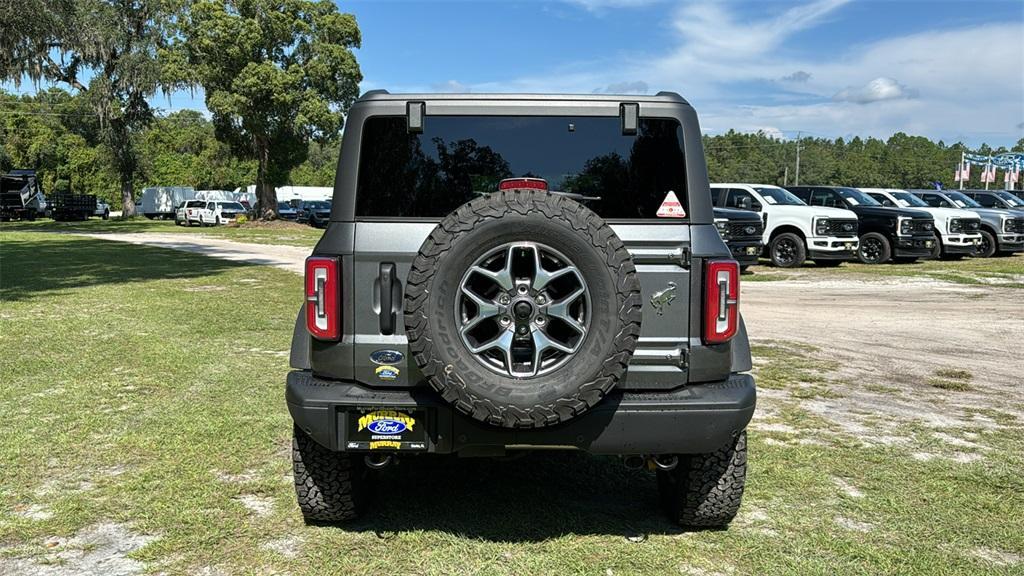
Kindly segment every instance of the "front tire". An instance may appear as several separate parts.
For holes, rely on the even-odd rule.
[[[658,471],[659,491],[666,511],[672,520],[685,527],[725,527],[732,521],[739,509],[745,485],[747,458],[745,430],[727,445],[711,453],[681,456],[677,467],[670,471]]]
[[[891,257],[891,246],[889,240],[883,235],[876,232],[871,232],[860,237],[859,247],[857,253],[858,260],[865,264],[882,264],[888,261]]]
[[[294,482],[298,504],[305,520],[309,522],[337,522],[355,519],[361,511],[366,498],[366,477],[368,472],[361,458],[349,454],[332,452],[317,443],[295,425],[293,429],[292,449]]]
[[[799,235],[789,232],[785,232],[772,239],[769,248],[769,255],[772,262],[776,267],[787,268],[797,268],[803,265],[806,259],[806,247],[803,240]]]
[[[982,230],[981,233],[982,238],[976,254],[977,257],[985,258],[989,258],[995,255],[998,247],[997,240],[993,234],[986,230]]]

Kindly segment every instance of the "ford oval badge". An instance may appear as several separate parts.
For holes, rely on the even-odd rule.
[[[369,356],[369,357],[372,362],[379,365],[392,365],[400,363],[404,359],[404,355],[397,350],[385,349],[373,351]]]
[[[405,431],[407,428],[406,424],[402,421],[390,419],[380,419],[370,423],[367,427],[373,434],[392,435],[398,435]]]

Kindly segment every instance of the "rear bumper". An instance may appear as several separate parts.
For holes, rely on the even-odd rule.
[[[566,423],[545,428],[523,430],[499,428],[478,422],[455,411],[431,389],[384,390],[367,388],[353,383],[320,379],[302,370],[290,372],[287,377],[286,398],[289,411],[295,423],[320,444],[334,451],[346,451],[351,419],[373,410],[384,409],[427,414],[425,452],[456,453],[467,456],[501,454],[506,449],[554,448],[578,449],[597,454],[677,454],[710,452],[722,446],[747,426],[753,414],[756,398],[754,379],[750,374],[733,374],[725,381],[689,385],[673,391],[633,393],[614,391],[588,412]]]

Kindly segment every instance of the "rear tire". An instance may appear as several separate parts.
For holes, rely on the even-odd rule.
[[[745,485],[747,457],[746,444],[746,430],[727,445],[711,453],[681,456],[677,467],[670,471],[659,471],[657,475],[662,503],[671,519],[685,527],[725,527],[732,521],[739,509]]]
[[[889,240],[883,235],[876,232],[871,232],[860,237],[859,247],[857,253],[857,257],[859,261],[865,264],[882,264],[888,261],[891,257],[891,246]]]
[[[997,240],[993,234],[986,230],[982,230],[981,233],[982,238],[976,254],[977,257],[988,258],[993,257],[998,248]]]
[[[294,483],[299,506],[306,522],[336,522],[354,519],[359,515],[365,501],[366,476],[368,472],[361,458],[349,454],[332,452],[317,443],[295,425],[293,429],[292,451]]]
[[[783,268],[797,268],[803,265],[806,260],[806,247],[804,241],[799,235],[789,232],[785,232],[773,238],[770,243],[769,248],[769,256],[773,265]]]

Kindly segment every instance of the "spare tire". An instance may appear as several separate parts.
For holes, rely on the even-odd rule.
[[[625,373],[641,331],[641,289],[630,255],[612,229],[592,211],[567,197],[540,191],[505,190],[472,200],[444,218],[422,245],[409,273],[405,292],[404,319],[411,352],[430,384],[459,411],[477,420],[501,427],[532,428],[568,421],[598,403]]]

